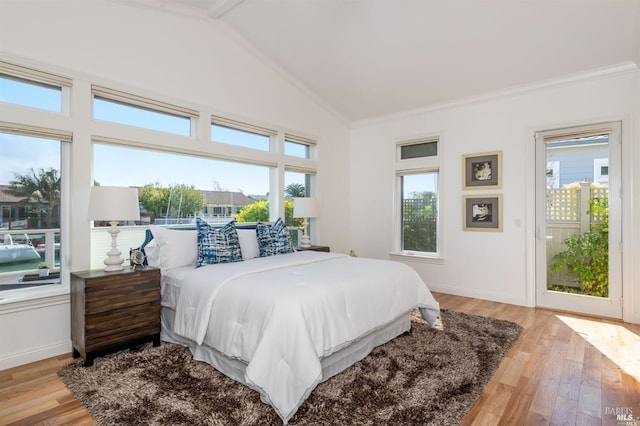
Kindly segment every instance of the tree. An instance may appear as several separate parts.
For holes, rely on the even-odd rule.
[[[292,198],[297,197],[305,197],[307,196],[305,187],[302,185],[298,183],[293,183],[288,185],[285,189],[285,196],[288,197]]]
[[[238,213],[235,218],[237,222],[248,222],[269,221],[269,202],[266,200],[259,200],[242,208]]]
[[[54,220],[59,214],[61,182],[59,171],[53,168],[45,169],[41,168],[36,172],[32,167],[27,174],[14,173],[15,180],[9,181],[10,187],[4,192],[17,197],[25,197],[20,203],[27,204],[35,201],[37,210],[36,214],[37,218],[37,228],[43,227],[42,220],[43,215],[47,218],[45,227],[59,226],[59,221]]]
[[[181,218],[196,215],[202,211],[206,205],[206,200],[202,192],[202,191],[196,189],[194,185],[188,186],[182,183],[169,188],[169,198],[170,204],[168,205],[169,213],[168,211],[169,216]]]
[[[299,228],[302,227],[303,219],[301,218],[293,218],[294,202],[288,199],[285,199],[285,216],[284,221],[287,226],[295,226]]]
[[[238,213],[235,218],[237,222],[256,222],[260,221],[264,222],[269,221],[269,202],[266,200],[259,200],[242,208]],[[302,219],[298,218],[293,219],[293,210],[294,204],[292,200],[285,200],[285,214],[284,221],[287,226],[294,226],[298,227],[302,226]]]
[[[152,184],[148,184],[143,187],[140,193],[139,200],[142,206],[147,212],[152,214],[155,217],[159,217],[163,216],[165,209],[168,206],[169,192],[168,188],[162,188],[158,182]]]
[[[153,184],[148,184],[144,186],[140,194],[140,203],[147,212],[151,213],[156,217],[168,216],[180,218],[198,214],[206,205],[206,200],[201,191],[192,186],[188,186],[184,184],[180,184],[167,188],[161,187],[158,182]]]
[[[429,252],[433,252],[437,251],[437,197],[435,193],[430,191],[422,192],[411,192],[409,198],[403,200],[402,210],[403,222],[403,248],[406,250],[412,250]]]

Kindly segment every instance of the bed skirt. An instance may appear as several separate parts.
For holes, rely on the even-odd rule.
[[[326,380],[366,357],[374,348],[410,330],[411,326],[410,313],[408,312],[388,324],[358,339],[340,350],[321,359],[322,373],[322,381]],[[161,313],[161,340],[172,343],[177,343],[189,347],[195,360],[206,362],[227,376],[259,392],[260,390],[254,388],[244,380],[247,363],[241,360],[228,357],[216,350],[205,345],[200,345],[176,335],[172,332],[175,315],[175,310],[163,306]],[[261,401],[269,403],[267,396],[261,394]]]

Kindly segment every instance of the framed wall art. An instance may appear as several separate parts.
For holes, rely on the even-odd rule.
[[[478,189],[496,189],[501,188],[502,162],[502,151],[496,151],[492,152],[488,152],[462,155],[463,187],[464,190]]]
[[[471,195],[463,196],[463,229],[466,231],[502,231],[502,194],[492,194],[490,195]]]

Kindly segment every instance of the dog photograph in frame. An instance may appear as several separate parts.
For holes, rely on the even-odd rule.
[[[489,195],[471,195],[463,196],[463,231],[502,231],[502,194],[491,194]]]
[[[463,155],[462,160],[463,190],[478,189],[497,189],[501,188],[502,163],[502,151],[494,151],[490,152],[478,153]]]

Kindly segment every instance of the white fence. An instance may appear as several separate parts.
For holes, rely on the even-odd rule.
[[[590,182],[581,182],[579,187],[574,187],[555,189],[547,189],[547,202],[546,215],[547,223],[546,238],[547,282],[560,285],[579,287],[575,277],[571,272],[564,270],[556,272],[551,272],[549,267],[555,255],[565,250],[564,240],[572,235],[588,232],[592,224],[601,221],[602,217],[595,217],[591,214],[589,200],[593,198],[608,198],[608,187],[592,187]]]

